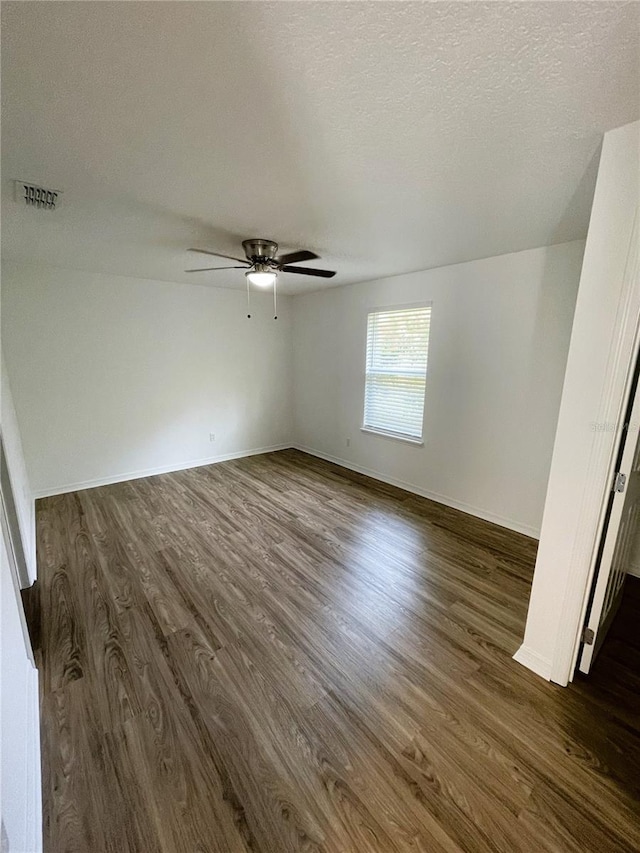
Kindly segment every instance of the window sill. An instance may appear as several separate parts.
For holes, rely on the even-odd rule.
[[[387,432],[367,427],[360,427],[361,432],[367,433],[384,438],[391,439],[416,446],[424,446],[424,440],[389,432]]]

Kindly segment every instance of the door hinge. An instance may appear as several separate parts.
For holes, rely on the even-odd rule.
[[[614,483],[613,491],[621,493],[624,492],[627,478],[626,475],[618,471],[615,476]]]
[[[582,633],[581,638],[581,642],[587,645],[593,645],[595,637],[595,633],[593,629],[585,626]]]

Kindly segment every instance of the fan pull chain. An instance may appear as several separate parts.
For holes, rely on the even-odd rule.
[[[247,318],[251,319],[250,306],[250,285],[248,277],[246,277],[247,293]]]
[[[276,293],[277,289],[277,276],[274,282],[273,290],[274,298],[274,320],[278,320],[277,313],[277,297]]]

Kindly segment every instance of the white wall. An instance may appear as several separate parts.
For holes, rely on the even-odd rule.
[[[247,321],[243,292],[7,263],[3,267],[3,344],[32,490],[41,495],[195,464],[292,443],[478,515],[535,536],[539,530],[583,246],[579,241],[346,287],[281,300],[278,321],[272,321],[270,294],[254,294],[254,318]],[[361,432],[366,311],[370,308],[423,300],[434,303],[425,420],[425,446],[421,448]]]
[[[85,273],[54,268],[4,264],[2,284],[3,345],[32,489],[40,495],[162,470],[171,470],[261,449],[291,444],[291,323],[290,298],[279,299],[277,322],[272,319],[272,295],[258,292],[252,296],[252,320],[246,318],[246,296],[240,291]]]
[[[539,533],[584,243],[580,241],[298,296],[294,301],[294,417],[296,444],[302,448],[531,535]],[[425,444],[423,448],[361,432],[367,309],[424,301],[433,302],[425,412]]]
[[[11,389],[3,357],[1,368],[1,378],[0,395],[2,434],[12,488],[29,576],[32,584],[36,579],[35,522],[35,502],[26,470],[20,434],[13,402]]]
[[[621,431],[614,426],[621,424],[635,346],[634,340],[640,317],[640,281],[637,276],[638,240],[637,222],[640,187],[640,122],[605,133],[581,276],[541,534],[523,645],[515,658],[543,676],[565,685],[572,673],[606,495],[610,487],[615,449]]]
[[[0,813],[3,829],[10,853],[36,853],[42,849],[41,827],[42,823],[41,809],[40,753],[38,706],[38,676],[27,655],[19,614],[16,593],[4,539],[0,532],[0,778]]]

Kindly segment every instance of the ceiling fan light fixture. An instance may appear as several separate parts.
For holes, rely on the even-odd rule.
[[[276,283],[277,277],[277,273],[273,271],[250,271],[245,274],[250,283],[259,287],[268,287]]]

